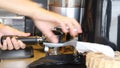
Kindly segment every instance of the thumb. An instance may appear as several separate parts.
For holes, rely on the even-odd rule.
[[[30,33],[20,32],[17,34],[15,35],[22,36],[30,36]]]
[[[23,36],[30,36],[30,33],[24,33]]]

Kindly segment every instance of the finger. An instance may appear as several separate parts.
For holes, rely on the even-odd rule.
[[[22,41],[18,40],[18,45],[19,43],[20,48],[24,49],[26,46]]]
[[[48,30],[43,31],[43,33],[51,42],[56,43],[58,42],[58,39],[56,35],[54,35],[54,34],[50,29]]]
[[[17,51],[20,47],[17,40],[13,37],[11,40],[14,48],[15,48]]]
[[[67,26],[67,24],[61,24],[62,30],[64,33],[68,33],[70,31],[66,28]]]
[[[8,48],[8,50],[10,50],[14,49],[13,45],[9,37],[7,37],[6,40]]]
[[[3,42],[3,44],[1,48],[3,50],[7,50],[7,43],[5,39]]]
[[[30,36],[30,33],[19,32],[17,35],[20,36]]]
[[[21,35],[23,36],[30,36],[30,33],[25,33],[23,34]]]
[[[42,22],[44,21],[40,21],[42,25],[37,25],[36,23],[36,27],[37,26],[39,30],[41,30],[44,35],[51,41],[49,42],[57,43],[58,42],[58,38],[56,36],[52,31],[52,30],[55,26],[55,24],[50,22],[44,22],[46,21]],[[42,27],[39,27],[40,26]],[[45,28],[45,26],[46,26],[46,27]]]
[[[60,27],[64,33],[68,33],[69,32],[66,28],[66,24],[67,26],[66,22],[66,18],[63,19],[62,17],[61,19],[57,19],[52,22],[56,23],[56,27]]]
[[[75,36],[76,34],[74,30],[75,28],[73,23],[70,22],[72,21],[68,21],[67,24],[67,26],[65,27],[69,28],[69,32],[71,36]],[[68,24],[68,22],[69,22],[69,23]]]
[[[82,33],[82,29],[80,25],[75,19],[71,19],[78,32],[78,33]]]

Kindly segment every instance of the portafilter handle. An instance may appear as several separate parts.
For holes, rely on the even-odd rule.
[[[38,43],[42,43],[44,41],[44,37],[36,36],[29,36],[27,37],[14,35],[4,35],[6,36],[2,36],[1,39],[1,44],[3,44],[3,41],[8,37],[10,37],[12,40],[12,38],[16,38],[17,40],[21,40],[24,44],[29,45],[33,45]]]

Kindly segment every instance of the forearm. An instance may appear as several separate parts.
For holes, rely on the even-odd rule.
[[[26,16],[31,17],[33,19],[37,19],[38,18],[45,21],[47,20],[51,21],[49,20],[55,20],[50,18],[52,17],[50,16],[59,17],[60,17],[58,14],[54,13],[44,9],[45,8],[40,7],[40,5],[38,3],[34,2],[31,0],[0,0],[0,8],[6,9],[7,10],[11,12],[15,12],[14,13]],[[48,17],[47,19],[45,18]]]
[[[5,27],[7,26],[3,24],[0,24],[0,30],[4,28]]]
[[[0,0],[0,8],[2,8],[11,12],[13,12],[17,14],[28,16],[34,15],[34,14],[38,8],[40,8],[38,4],[34,2],[33,2],[30,0]]]

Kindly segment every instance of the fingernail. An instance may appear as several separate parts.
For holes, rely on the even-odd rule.
[[[69,30],[70,29],[67,25],[66,29]]]
[[[73,31],[76,32],[79,30],[75,28],[74,27]]]

